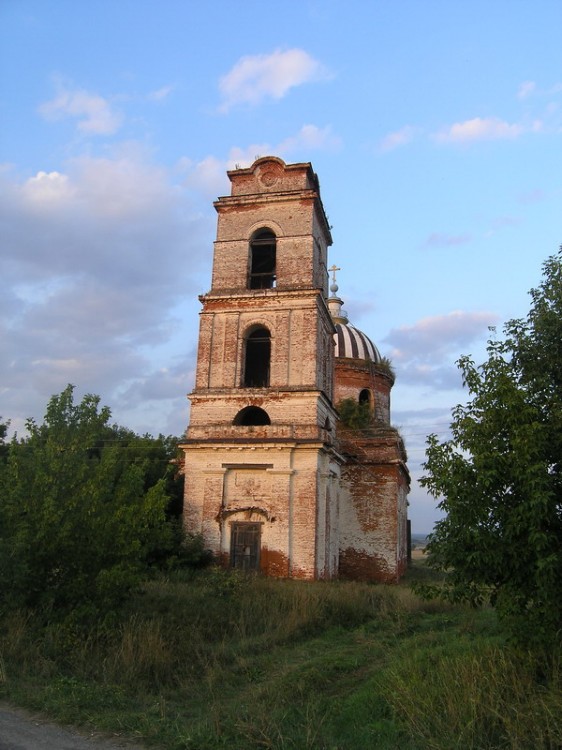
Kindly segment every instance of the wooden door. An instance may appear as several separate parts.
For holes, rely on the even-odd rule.
[[[261,535],[261,524],[257,523],[252,523],[240,522],[231,524],[231,567],[242,570],[255,570],[259,569],[259,563]]]

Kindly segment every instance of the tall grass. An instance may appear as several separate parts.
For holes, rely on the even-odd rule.
[[[425,748],[438,750],[482,750],[486,748],[508,748],[512,750],[559,750],[562,746],[562,704],[560,654],[548,659],[544,671],[535,657],[487,646],[472,652],[449,655],[442,653],[414,653],[409,664],[388,671],[386,675],[389,701],[397,715],[403,717],[411,731],[424,740]]]
[[[558,666],[537,678],[536,664],[529,658],[519,659],[500,646],[492,612],[477,613],[441,603],[421,601],[407,586],[390,587],[353,583],[308,583],[239,576],[216,569],[166,580],[150,580],[120,613],[95,625],[71,620],[60,625],[38,624],[32,613],[14,613],[0,624],[0,695],[45,711],[60,720],[120,731],[146,743],[176,750],[215,750],[219,748],[263,748],[329,750],[460,748],[555,749],[560,738],[560,683]]]

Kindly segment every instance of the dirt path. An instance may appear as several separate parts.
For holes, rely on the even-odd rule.
[[[121,738],[111,738],[96,732],[92,733],[82,732],[72,729],[59,727],[49,722],[39,714],[33,714],[0,702],[0,750],[143,750],[140,746],[131,744]]]

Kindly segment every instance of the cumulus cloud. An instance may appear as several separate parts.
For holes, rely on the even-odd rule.
[[[460,379],[454,362],[462,352],[466,352],[470,345],[486,336],[489,328],[497,323],[497,315],[489,312],[472,312],[454,311],[445,315],[423,318],[413,325],[392,329],[384,341],[392,347],[390,358],[400,369],[401,382],[421,384],[444,388],[456,388],[460,386]]]
[[[391,330],[385,340],[394,347],[392,357],[401,361],[407,361],[416,358],[429,362],[441,361],[451,347],[466,346],[497,322],[497,316],[489,312],[472,312],[454,311],[445,315],[428,317],[420,320],[412,326],[404,326]]]
[[[406,126],[387,135],[379,142],[378,149],[379,153],[385,153],[410,143],[414,138],[416,130],[413,126]]]
[[[143,431],[154,433],[153,425],[157,422],[161,425],[158,430],[165,434],[181,435],[187,426],[189,407],[185,394],[191,391],[194,385],[197,344],[196,340],[185,352],[183,356],[170,362],[167,366],[151,370],[146,370],[144,375],[137,377],[124,387],[120,395],[121,408],[124,415],[131,414],[131,418],[138,418],[139,413],[144,416],[146,427]],[[162,425],[163,412],[162,404],[169,404],[167,418]]]
[[[272,154],[272,155],[281,156],[275,147],[267,143],[255,144],[256,143],[243,147],[235,146],[230,149],[226,163],[227,169],[237,169],[251,166],[256,159]]]
[[[73,192],[73,188],[69,181],[68,176],[55,171],[48,173],[40,170],[37,174],[27,180],[21,187],[21,194],[29,203],[37,208],[43,207],[47,210],[52,210],[53,206],[71,198]]]
[[[320,127],[313,124],[306,124],[295,134],[274,145],[266,142],[249,144],[245,147],[233,146],[230,150],[226,159],[221,160],[213,156],[208,156],[200,161],[195,163],[188,159],[181,159],[177,168],[185,174],[184,184],[189,187],[203,192],[209,199],[229,192],[229,183],[226,170],[248,167],[258,158],[269,155],[275,155],[284,158],[300,153],[308,155],[312,150],[332,151],[341,145],[341,139],[333,133],[330,126]]]
[[[21,428],[25,416],[40,416],[48,398],[71,382],[84,390],[100,394],[105,403],[118,407],[120,395],[133,388],[136,382],[151,382],[152,399],[169,398],[172,390],[161,385],[170,382],[166,349],[176,338],[189,342],[198,305],[195,297],[204,287],[212,250],[213,219],[199,216],[192,206],[184,188],[174,184],[171,175],[144,159],[140,152],[128,151],[104,158],[83,157],[70,162],[64,172],[40,172],[25,181],[9,173],[0,174],[0,218],[5,238],[0,279],[0,383],[0,414]],[[188,316],[178,310],[188,300],[193,302]],[[160,351],[164,362],[155,367],[154,358]],[[188,389],[187,382],[174,394],[181,397]],[[154,425],[146,424],[146,430],[155,431]],[[185,403],[180,418],[185,423]]]
[[[341,144],[341,139],[333,133],[330,126],[320,128],[312,124],[305,124],[296,135],[288,138],[281,142],[277,147],[276,153],[283,155],[290,154],[300,150],[333,150],[339,148]]]
[[[467,143],[484,140],[493,140],[514,139],[520,136],[524,132],[524,128],[519,124],[511,124],[497,117],[483,118],[478,117],[449,126],[434,135],[434,139],[440,143]]]
[[[294,135],[288,137],[275,145],[266,143],[252,144],[244,148],[234,147],[230,150],[227,164],[229,169],[249,166],[258,158],[265,155],[274,154],[283,158],[299,152],[307,153],[313,150],[331,151],[338,148],[341,143],[341,139],[333,133],[330,125],[322,128],[312,124],[306,124]]]
[[[78,130],[83,133],[91,135],[110,135],[118,131],[122,124],[123,120],[122,114],[112,107],[108,100],[97,94],[80,89],[71,89],[59,83],[57,95],[51,100],[40,105],[39,112],[47,120],[59,120],[68,117],[76,118]]]
[[[220,195],[226,195],[229,191],[229,182],[226,173],[227,164],[214,156],[208,156],[200,161],[195,163],[188,159],[184,159],[180,160],[179,169],[185,174],[184,183],[187,187],[203,193],[207,198],[212,199]]]
[[[238,104],[246,104],[255,105],[268,98],[279,99],[285,96],[290,89],[305,83],[320,80],[326,76],[325,68],[304,50],[295,48],[287,50],[277,50],[267,55],[244,56],[235,64],[231,70],[220,79],[219,86],[222,98],[221,111],[226,112]]]

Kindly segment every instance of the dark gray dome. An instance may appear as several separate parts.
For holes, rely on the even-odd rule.
[[[334,335],[335,345],[335,354],[336,358],[351,358],[369,360],[375,363],[380,363],[382,358],[377,348],[367,336],[350,324],[339,322],[335,324],[336,332]]]

